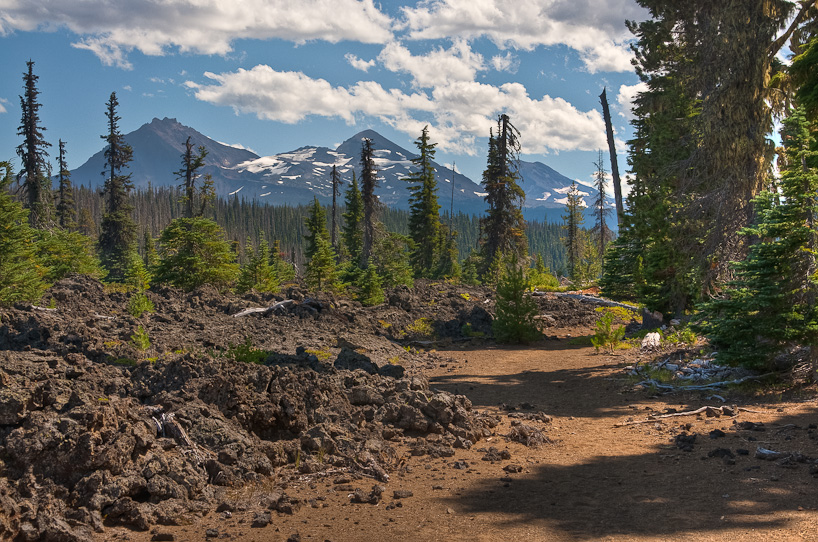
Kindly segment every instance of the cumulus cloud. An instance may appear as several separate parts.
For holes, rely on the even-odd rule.
[[[1,98],[0,99],[0,114],[6,113],[8,111],[7,110],[4,105],[8,103],[8,100]]]
[[[485,151],[475,147],[475,139],[486,137],[500,113],[507,113],[522,134],[523,152],[535,154],[567,150],[593,150],[606,145],[603,120],[596,110],[582,112],[563,99],[547,96],[537,99],[530,96],[522,84],[508,83],[498,87],[467,80],[453,81],[425,90],[408,93],[398,89],[388,89],[373,81],[362,81],[348,87],[333,86],[325,80],[311,78],[300,72],[280,72],[264,64],[250,69],[218,74],[204,73],[209,83],[186,82],[186,86],[194,92],[197,99],[214,104],[232,107],[237,114],[255,114],[258,118],[288,123],[296,123],[309,116],[339,118],[352,125],[364,117],[374,117],[414,137],[426,124],[442,150],[472,154]]]
[[[429,0],[414,7],[403,7],[403,24],[412,39],[437,39],[449,37],[461,37],[467,39],[487,37],[500,47],[531,50],[539,46],[565,45],[578,52],[588,71],[631,71],[630,56],[626,43],[631,37],[623,23],[627,19],[645,19],[648,14],[631,0],[612,0],[604,2],[593,0],[518,0],[514,2],[499,0]]]
[[[345,58],[350,65],[354,68],[358,70],[366,72],[377,63],[374,59],[366,61],[359,58],[355,55],[350,53],[345,54]]]
[[[473,52],[466,40],[458,40],[448,49],[438,48],[424,55],[415,56],[404,46],[396,42],[388,43],[381,52],[378,57],[386,69],[394,72],[407,73],[412,77],[414,86],[421,88],[429,88],[455,81],[469,81],[474,80],[476,73],[486,69],[483,57],[478,53]]]
[[[648,90],[647,84],[643,82],[632,85],[621,85],[617,97],[617,101],[620,110],[619,115],[629,120],[634,119],[633,110],[633,103],[638,94]]]
[[[0,12],[0,36],[14,31],[53,30],[63,27],[83,37],[73,46],[91,51],[105,64],[129,68],[128,53],[136,49],[147,55],[162,55],[174,47],[183,52],[224,55],[232,51],[232,43],[239,39],[281,39],[299,43],[314,40],[325,40],[333,43],[346,40],[368,43],[385,43],[392,38],[392,20],[375,6],[372,0],[302,0],[298,2],[283,0],[198,0],[194,2],[187,0],[129,0],[125,2],[112,2],[105,0],[86,0],[79,2],[67,2],[63,0],[39,0],[35,2],[13,2]]]
[[[497,71],[503,71],[511,73],[515,73],[519,67],[519,60],[508,50],[505,55],[497,55],[491,58],[491,66]]]

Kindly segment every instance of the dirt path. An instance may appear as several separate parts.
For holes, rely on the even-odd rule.
[[[594,354],[591,348],[570,346],[563,339],[525,348],[439,351],[453,360],[428,371],[432,387],[467,395],[477,409],[489,411],[503,419],[492,437],[467,450],[457,449],[454,457],[404,456],[378,505],[350,503],[350,486],[369,491],[376,482],[366,478],[339,484],[338,476],[315,477],[290,484],[285,492],[307,503],[292,515],[273,513],[269,527],[251,528],[252,512],[235,511],[230,518],[214,512],[185,526],[156,527],[150,534],[114,529],[106,530],[106,540],[124,536],[140,542],[166,533],[178,540],[204,540],[208,527],[224,538],[250,541],[285,540],[297,533],[301,540],[453,540],[457,541],[694,540],[721,541],[752,540],[818,540],[818,480],[810,474],[811,465],[790,460],[764,461],[753,457],[757,447],[818,457],[815,425],[818,421],[814,399],[748,406],[759,413],[741,412],[736,418],[689,416],[618,428],[613,425],[629,419],[640,420],[670,408],[682,411],[722,403],[703,394],[657,398],[630,390],[621,367],[626,358]],[[553,442],[537,449],[504,439],[511,429],[512,415],[542,411],[552,417],[552,422],[522,421],[542,430]],[[512,458],[493,462],[483,460],[487,447],[508,451]],[[690,451],[679,449],[674,441],[679,434],[697,435]],[[764,431],[742,430],[735,424],[749,421],[764,424]],[[248,501],[259,498],[264,489],[246,489],[238,498]],[[393,499],[395,490],[410,490],[411,498]],[[732,457],[708,456],[718,449],[727,450]],[[743,404],[739,397],[723,393],[729,403]],[[503,468],[513,464],[523,468],[517,474]],[[722,430],[725,436],[710,438],[713,430]]]

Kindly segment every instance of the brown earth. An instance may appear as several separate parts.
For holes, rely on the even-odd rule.
[[[232,318],[241,308],[269,305],[277,299],[223,298],[212,292],[150,292],[158,312],[138,320],[122,315],[123,295],[105,293],[95,282],[77,278],[56,286],[57,312],[20,307],[0,315],[0,394],[4,400],[0,413],[0,537],[24,540],[335,540],[818,540],[818,480],[815,387],[772,387],[719,391],[726,404],[704,392],[656,396],[635,386],[623,367],[671,353],[641,353],[636,349],[601,355],[567,338],[589,334],[594,310],[570,300],[540,299],[541,309],[554,319],[546,340],[525,348],[498,348],[489,340],[464,338],[463,323],[486,333],[494,305],[487,291],[430,284],[391,293],[391,304],[369,309],[324,299],[311,310],[299,292],[287,292],[300,301],[285,313]],[[201,350],[238,345],[246,338],[273,354],[261,365],[238,363]],[[150,332],[155,360],[122,367],[122,355],[146,356],[128,349],[126,339],[141,322]],[[619,427],[615,424],[721,404],[741,406],[732,417],[682,416]],[[173,413],[191,442],[153,430],[151,418]],[[421,317],[434,321],[437,351],[412,332]],[[758,447],[780,452],[773,460],[755,458]],[[389,374],[396,355],[407,375]],[[335,364],[306,352],[329,351]]]

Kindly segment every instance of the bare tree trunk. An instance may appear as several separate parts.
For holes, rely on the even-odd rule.
[[[618,167],[616,151],[611,120],[605,87],[603,87],[603,91],[600,96],[606,128],[610,157],[611,169],[613,180],[614,192],[617,215],[617,224],[621,226],[624,210],[621,184]]]

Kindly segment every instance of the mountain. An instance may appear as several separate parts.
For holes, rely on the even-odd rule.
[[[362,138],[371,138],[380,184],[375,193],[384,205],[408,209],[407,183],[403,180],[412,170],[412,159],[417,155],[403,148],[372,130],[362,131],[349,138],[336,148],[307,146],[272,156],[261,157],[247,150],[219,143],[173,119],[155,119],[123,137],[133,149],[133,160],[128,171],[136,188],[180,184],[173,172],[181,169],[180,157],[184,150],[184,143],[189,136],[195,146],[203,145],[209,150],[202,173],[211,174],[218,195],[224,197],[236,195],[245,199],[271,203],[296,205],[310,203],[316,195],[321,203],[328,204],[332,198],[330,172],[334,164],[342,180],[342,195],[351,180],[353,168],[360,173],[360,155]],[[521,162],[522,186],[528,195],[523,212],[530,218],[557,220],[564,207],[564,196],[572,181],[541,162]],[[456,212],[483,213],[486,208],[481,186],[465,176],[437,163],[433,163],[439,188],[439,201],[443,210],[448,210],[452,203]],[[102,186],[104,180],[105,158],[102,150],[72,172],[72,181],[78,185]],[[580,188],[591,197],[596,191],[584,185]]]

